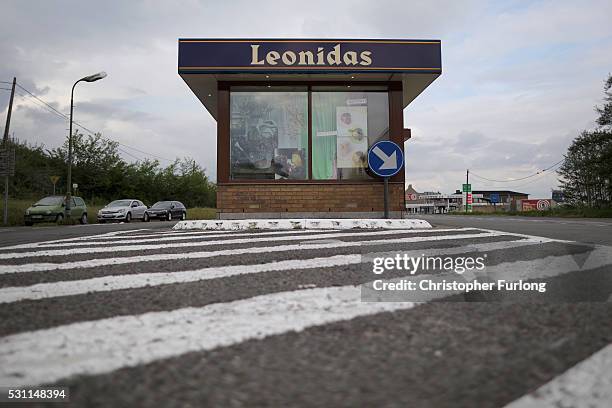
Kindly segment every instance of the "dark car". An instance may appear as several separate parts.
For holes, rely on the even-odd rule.
[[[148,219],[152,219],[171,220],[176,219],[185,220],[187,217],[187,211],[185,206],[181,202],[175,201],[159,201],[146,210],[146,214],[148,215]]]

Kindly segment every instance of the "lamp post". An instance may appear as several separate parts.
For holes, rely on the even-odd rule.
[[[106,72],[100,72],[98,73],[84,77],[76,81],[72,87],[71,94],[70,119],[68,145],[68,164],[67,183],[67,187],[65,209],[65,215],[66,219],[69,219],[71,215],[72,191],[72,138],[73,112],[73,103],[74,89],[79,82],[94,82],[104,78],[107,76]]]

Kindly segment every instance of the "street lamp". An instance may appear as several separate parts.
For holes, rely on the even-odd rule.
[[[67,189],[65,209],[65,213],[66,219],[69,219],[71,215],[72,181],[72,173],[71,169],[72,165],[72,136],[73,114],[73,102],[74,90],[76,86],[79,82],[94,82],[104,78],[107,76],[106,72],[100,72],[98,73],[84,77],[75,82],[72,87],[71,94],[70,121],[69,128],[69,136],[68,143],[69,141],[68,152],[68,162],[67,185]]]

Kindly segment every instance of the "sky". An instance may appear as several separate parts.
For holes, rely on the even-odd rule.
[[[60,1],[4,0],[0,17],[0,81],[11,81],[14,75],[22,86],[64,114],[69,112],[70,88],[78,78],[104,70],[109,74],[103,81],[79,84],[76,90],[74,120],[108,138],[122,143],[121,154],[127,161],[157,157],[164,166],[177,157],[196,158],[214,181],[216,177],[216,123],[177,74],[178,38],[380,38],[441,39],[443,74],[404,110],[404,126],[412,129],[412,139],[406,143],[406,182],[420,191],[454,192],[465,180],[466,169],[470,169],[473,189],[509,189],[531,193],[533,198],[547,198],[559,182],[555,171],[548,171],[523,181],[512,181],[542,170],[561,160],[569,144],[582,130],[595,128],[595,106],[602,103],[604,81],[612,70],[612,1],[426,1],[241,1]],[[67,136],[67,123],[18,87],[10,129],[18,139],[52,148],[62,145]],[[0,90],[0,118],[3,128],[9,96],[7,90]],[[477,176],[506,181],[490,182]]]

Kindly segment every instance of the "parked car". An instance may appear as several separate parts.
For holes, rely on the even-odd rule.
[[[98,223],[104,223],[107,221],[120,221],[129,222],[134,219],[139,219],[143,221],[148,221],[147,206],[142,203],[142,201],[134,199],[122,199],[113,201],[98,211],[97,217]]]
[[[24,216],[24,222],[26,226],[30,226],[35,223],[44,222],[55,222],[60,223],[64,220],[65,204],[66,197],[62,196],[48,196],[38,201],[26,210]],[[87,224],[87,206],[82,198],[73,196],[71,199],[71,217],[79,220],[81,224]]]
[[[175,201],[159,201],[145,211],[148,215],[149,219],[154,219],[171,220],[176,219],[185,220],[187,217],[187,211],[185,206],[181,202]]]

